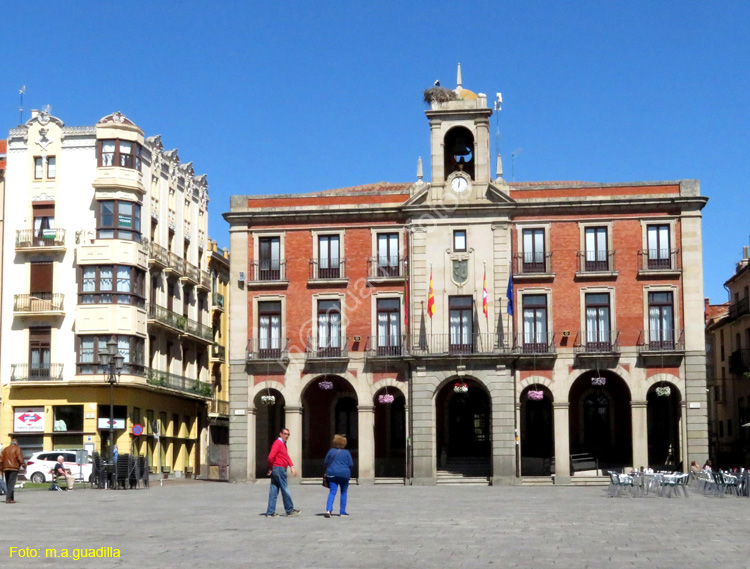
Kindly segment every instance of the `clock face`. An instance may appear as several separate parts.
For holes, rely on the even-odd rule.
[[[464,177],[458,176],[451,181],[451,186],[452,190],[458,193],[465,191],[468,187],[468,181]]]

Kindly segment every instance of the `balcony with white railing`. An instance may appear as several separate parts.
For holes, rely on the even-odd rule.
[[[64,316],[64,294],[58,293],[32,293],[30,294],[18,294],[14,295],[14,305],[13,309],[14,315],[30,317],[35,316]]]
[[[35,230],[29,229],[16,231],[16,237],[15,248],[17,252],[38,252],[42,253],[57,252],[64,252],[66,248],[65,244],[66,230],[59,228]]]

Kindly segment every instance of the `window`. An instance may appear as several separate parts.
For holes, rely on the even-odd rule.
[[[340,278],[340,248],[339,250],[340,239],[338,235],[319,236],[319,271],[318,278],[325,279],[335,279]]]
[[[585,265],[584,270],[587,272],[603,272],[609,270],[608,253],[608,232],[606,227],[589,227],[585,229]]]
[[[266,237],[259,239],[259,269],[258,280],[267,281],[275,281],[280,280],[281,276],[280,271],[280,237]]]
[[[258,349],[260,358],[279,358],[281,354],[281,301],[258,302]]]
[[[466,353],[472,353],[473,349],[473,298],[470,296],[451,296],[449,299],[449,328],[450,352],[455,354]]]
[[[139,268],[123,265],[105,265],[101,266],[80,266],[79,304],[128,304],[140,307],[145,307],[145,272]]]
[[[29,329],[29,371],[28,375],[29,379],[50,379],[52,375],[50,359],[51,345],[51,327],[34,327]]]
[[[400,309],[401,301],[397,298],[392,299],[378,299],[376,304],[377,318],[377,342],[376,346],[378,355],[401,355],[400,322]]]
[[[318,357],[337,357],[341,356],[342,341],[341,308],[339,300],[318,300]]]
[[[648,269],[671,269],[670,229],[669,225],[653,225],[647,227],[648,261]]]
[[[453,248],[454,252],[465,252],[467,249],[467,236],[465,230],[454,230],[453,235]]]
[[[140,204],[128,201],[114,200],[105,200],[97,202],[98,216],[97,238],[105,239],[118,239],[131,240],[140,242],[141,238],[140,234],[141,228],[141,208]]]
[[[52,179],[56,178],[56,156],[49,156],[47,159],[47,178]]]
[[[43,179],[43,157],[34,157],[34,179]]]
[[[77,339],[77,346],[78,374],[102,374],[99,364],[99,354],[107,351],[107,343],[113,336],[109,335],[98,336],[94,335],[79,335]],[[143,375],[145,339],[139,337],[124,335],[114,336],[117,343],[118,351],[124,358],[123,374]]]
[[[141,146],[135,142],[116,139],[99,140],[99,157],[98,166],[116,166],[133,169],[140,171],[141,167]]]
[[[63,405],[53,407],[53,414],[54,418],[53,425],[53,431],[58,432],[83,432],[84,416],[83,405]]]
[[[47,204],[33,204],[33,241],[36,246],[44,246],[57,237],[56,231],[54,230],[55,226],[54,213],[55,215],[55,203]]]
[[[648,292],[649,316],[649,349],[656,350],[672,350],[675,346],[675,338],[673,304],[673,292]]]
[[[531,295],[523,295],[522,301],[523,309],[523,341],[522,348],[524,353],[545,353],[548,351],[547,328],[547,298],[545,294]]]
[[[725,347],[724,334],[724,330],[720,330],[720,360],[723,361],[725,360]]]
[[[586,315],[586,351],[603,352],[611,351],[612,347],[611,342],[610,305],[609,293],[588,293],[585,295]]]
[[[400,275],[399,252],[399,237],[397,233],[389,233],[385,234],[378,234],[377,239],[378,256],[377,259],[377,277],[396,277]]]
[[[522,233],[523,243],[523,273],[543,273],[546,271],[545,254],[545,240],[543,227],[535,229],[524,229]]]

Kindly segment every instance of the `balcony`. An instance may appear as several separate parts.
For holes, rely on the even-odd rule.
[[[148,255],[148,266],[156,268],[164,269],[169,266],[169,253],[166,248],[153,242],[150,241]]]
[[[208,412],[209,416],[221,416],[228,417],[230,408],[228,401],[216,400],[210,400],[209,403]]]
[[[57,229],[44,229],[37,231],[30,229],[16,231],[16,241],[15,248],[17,252],[63,252],[66,250],[65,243],[66,229],[55,228]]]
[[[22,364],[11,364],[11,382],[26,381],[58,381],[63,379],[63,363],[50,363],[38,365],[31,365],[24,363]]]
[[[346,259],[332,259],[328,260],[310,259],[309,266],[309,277],[308,284],[337,285],[344,285],[348,282],[346,276]]]
[[[736,376],[743,377],[746,373],[750,372],[750,349],[739,349],[731,353],[729,359],[729,371]]]
[[[382,336],[368,336],[365,348],[365,354],[366,358],[399,358],[407,352],[405,350],[407,335],[384,335]]]
[[[263,363],[277,362],[281,363],[287,361],[289,357],[288,352],[289,340],[285,338],[267,338],[257,339],[249,338],[246,350],[246,359],[248,363],[255,362],[265,362]]]
[[[273,286],[286,286],[288,282],[286,274],[286,262],[283,260],[262,260],[260,261],[253,261],[249,263],[249,268],[248,279],[246,283],[247,287],[257,287],[259,288]]]
[[[153,323],[158,324],[182,335],[189,335],[207,343],[211,343],[213,339],[213,330],[209,327],[166,308],[153,303],[148,306],[148,319],[150,324]]]
[[[678,249],[645,249],[638,252],[638,272],[639,276],[651,275],[652,276],[678,276],[681,272],[681,268],[678,263],[680,259]]]
[[[684,331],[671,329],[658,329],[644,330],[640,331],[637,343],[638,353],[646,363],[657,364],[662,365],[663,363],[676,364],[675,360],[681,359],[684,353]]]
[[[149,385],[168,388],[203,398],[208,399],[212,396],[212,390],[210,384],[199,380],[162,371],[146,369],[146,380]]]
[[[211,361],[225,362],[225,355],[226,347],[218,344],[214,344],[211,346],[210,357]]]
[[[403,281],[406,272],[405,259],[402,257],[393,256],[387,257],[377,256],[368,258],[368,281],[376,283],[381,282]]]
[[[217,293],[212,293],[212,302],[211,306],[212,310],[220,311],[223,312],[225,308],[225,298],[223,294]]]
[[[14,295],[14,314],[20,316],[64,316],[64,311],[63,304],[64,298],[64,294],[58,293],[34,293],[32,294],[20,294]]]
[[[555,334],[543,332],[539,333],[525,333],[521,332],[517,334],[516,341],[514,345],[514,349],[520,357],[551,356],[556,355],[555,340]]]
[[[534,280],[542,280],[555,278],[552,268],[552,252],[540,252],[538,253],[521,253],[514,255],[513,262],[513,276],[515,281],[520,282]]]
[[[618,276],[615,267],[615,251],[577,251],[578,260],[576,278],[580,279],[589,278],[612,278]]]
[[[182,259],[182,276],[180,280],[189,284],[196,286],[200,283],[200,272],[198,268],[190,263]]]
[[[576,356],[585,357],[589,356],[591,357],[619,355],[620,351],[619,336],[620,332],[617,330],[601,330],[597,332],[578,331],[574,343],[574,349]]]
[[[183,316],[185,323],[184,330],[187,335],[206,343],[211,343],[213,340],[213,330],[212,328],[201,323]]]
[[[164,271],[179,276],[184,275],[185,271],[185,261],[172,252],[168,252],[168,264]]]
[[[317,360],[348,359],[348,337],[334,337],[323,340],[316,338],[309,337],[307,340],[306,351],[306,356],[308,360]]]
[[[199,270],[199,277],[198,288],[207,291],[211,291],[211,276],[209,272],[203,270]]]
[[[750,313],[750,304],[747,297],[745,297],[730,305],[729,310],[729,319],[736,319]]]
[[[410,338],[407,350],[409,355],[417,357],[440,356],[460,357],[483,356],[511,356],[513,351],[508,338],[496,333],[486,333],[482,334],[447,334],[415,335]]]

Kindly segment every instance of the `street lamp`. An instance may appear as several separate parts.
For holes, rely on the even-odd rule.
[[[110,465],[114,462],[113,454],[114,444],[114,386],[122,371],[124,363],[124,356],[120,354],[117,348],[117,342],[113,335],[110,340],[106,343],[106,351],[99,354],[100,365],[104,369],[106,381],[110,384],[110,404],[109,427],[110,459]]]

